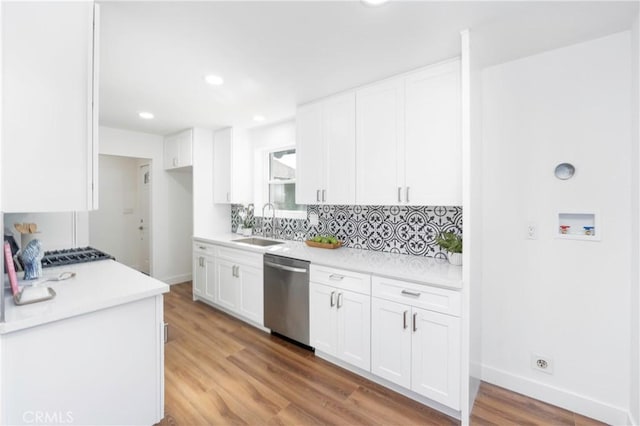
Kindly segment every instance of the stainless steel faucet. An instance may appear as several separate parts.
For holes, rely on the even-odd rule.
[[[262,236],[265,237],[265,208],[270,207],[272,212],[271,225],[271,231],[270,235],[273,239],[275,228],[275,208],[273,204],[269,202],[268,202],[263,206],[262,211]]]

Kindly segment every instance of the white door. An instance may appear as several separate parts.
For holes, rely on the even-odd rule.
[[[407,76],[405,80],[405,147],[405,184],[409,192],[408,199],[403,202],[414,205],[460,205],[462,196],[461,117],[460,72],[459,61],[431,67]]]
[[[239,293],[238,289],[239,283],[235,275],[236,265],[228,261],[220,259],[215,259],[215,287],[217,292],[216,299],[217,303],[222,306],[233,311],[237,311],[238,305]]]
[[[323,106],[324,184],[323,188],[326,193],[323,201],[332,204],[350,205],[355,204],[356,196],[356,161],[355,92],[350,92],[327,99],[323,102]]]
[[[213,164],[214,176],[213,181],[214,195],[214,203],[231,203],[231,169],[232,153],[231,149],[232,139],[232,129],[229,128],[218,131],[214,133],[214,145]]]
[[[370,353],[371,353],[370,329],[371,323],[371,296],[339,290],[336,303],[337,311],[337,336],[338,340],[336,356],[344,361],[354,365],[366,371],[370,371],[371,361]]]
[[[416,392],[456,410],[460,409],[460,353],[461,349],[460,338],[460,319],[458,318],[421,309],[413,308],[412,325],[413,330],[411,389]]]
[[[393,79],[361,89],[356,92],[356,150],[357,154],[356,175],[356,199],[358,204],[373,205],[395,205],[400,203],[398,197],[398,187],[402,187],[404,178],[399,167],[399,159],[403,158],[399,151],[402,147],[404,126],[403,113],[403,85],[401,79]]]
[[[138,202],[139,206],[138,229],[139,236],[138,241],[138,252],[140,271],[148,275],[150,274],[150,197],[151,175],[150,165],[146,164],[139,167],[138,180]]]
[[[264,317],[263,313],[264,309],[263,286],[263,272],[261,268],[253,267],[240,264],[238,272],[240,284],[240,314],[258,324],[263,325],[264,321]]]
[[[337,325],[336,302],[338,291],[334,288],[312,282],[309,287],[310,295],[310,311],[309,315],[310,321],[310,345],[317,350],[331,355],[335,355],[337,342],[336,329]]]
[[[381,377],[406,388],[410,388],[411,382],[411,342],[412,336],[410,320],[412,307],[405,305],[373,297],[371,300],[372,304],[371,327],[372,332],[371,353],[371,372]]]
[[[296,191],[295,198],[296,204],[319,204],[321,200],[321,191],[323,187],[323,171],[322,112],[322,102],[300,106],[296,113]]]

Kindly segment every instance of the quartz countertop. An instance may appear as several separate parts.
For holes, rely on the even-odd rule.
[[[309,247],[304,242],[279,240],[284,243],[267,247],[261,247],[232,241],[247,237],[237,234],[228,233],[219,235],[203,236],[195,236],[193,240],[259,253],[268,253],[308,261],[314,264],[373,274],[380,276],[410,281],[421,284],[433,285],[451,289],[462,289],[462,267],[449,264],[447,260],[420,256],[407,255],[341,247],[337,249],[328,249]]]
[[[56,292],[56,296],[51,300],[20,306],[16,306],[9,292],[5,290],[5,323],[0,323],[0,334],[12,332],[120,305],[165,293],[169,291],[168,285],[113,260],[102,260],[93,262],[47,268],[43,270],[43,278],[56,276],[62,272],[75,272],[76,276],[67,280],[55,282],[43,282],[42,286],[51,287]]]

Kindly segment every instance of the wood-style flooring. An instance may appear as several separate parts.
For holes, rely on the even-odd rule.
[[[190,282],[171,286],[171,292],[165,295],[165,319],[169,324],[169,339],[165,349],[165,417],[161,425],[225,425],[229,424],[268,425],[455,425],[458,421],[316,357],[310,352],[254,328],[205,304],[192,301]],[[599,423],[570,412],[488,384],[483,383],[473,411],[472,423],[480,425],[599,425]]]

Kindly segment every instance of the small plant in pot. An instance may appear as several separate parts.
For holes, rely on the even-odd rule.
[[[462,265],[462,237],[457,235],[452,232],[446,232],[438,236],[436,240],[437,244],[443,249],[447,251],[447,257],[450,263],[454,265]]]
[[[253,231],[253,220],[248,217],[244,219],[242,226],[242,234],[245,236],[251,236]]]

